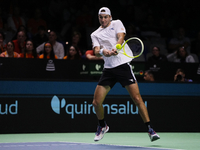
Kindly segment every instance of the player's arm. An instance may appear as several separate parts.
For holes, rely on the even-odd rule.
[[[125,33],[118,33],[117,36],[118,40],[116,44],[118,44],[122,45],[124,41],[125,35]]]
[[[85,53],[86,58],[89,60],[102,60],[104,58],[100,57],[95,56],[94,51],[92,50],[87,50]]]
[[[113,53],[109,50],[102,48],[101,50],[99,46],[97,46],[93,48],[95,56],[100,57],[102,57],[104,54],[105,57],[109,57],[113,55]]]
[[[92,34],[91,36],[93,44],[93,45],[97,45],[93,47],[94,52],[95,56],[99,57],[106,56],[104,57],[108,57],[112,56],[112,54],[110,50],[104,48],[100,48],[98,41],[98,39],[96,38],[97,37]]]
[[[102,60],[103,58],[102,57],[98,57],[94,55],[89,54],[85,56],[87,57],[86,58],[90,60]]]
[[[117,33],[117,37],[118,39],[116,44],[118,44],[122,45],[124,41],[125,35],[125,33]],[[117,55],[117,53],[118,55],[117,50],[115,46],[112,50],[112,55]]]
[[[101,47],[97,46],[93,48],[95,56],[98,57],[102,57],[102,54],[100,52],[100,48]]]
[[[100,49],[100,45],[98,40],[96,36],[93,34],[91,34],[92,43],[93,47],[92,45],[94,53],[94,55],[97,57],[102,57],[103,53],[103,49]]]

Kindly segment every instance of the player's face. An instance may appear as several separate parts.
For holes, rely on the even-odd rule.
[[[111,20],[111,16],[110,15],[102,14],[100,15],[99,16],[99,21],[102,27],[105,28],[110,25]]]

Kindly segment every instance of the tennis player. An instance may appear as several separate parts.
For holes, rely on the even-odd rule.
[[[98,124],[97,131],[95,135],[94,141],[98,141],[102,139],[105,133],[108,132],[109,128],[104,119],[104,110],[102,104],[107,94],[115,84],[118,81],[122,86],[126,88],[129,93],[131,98],[138,108],[141,116],[147,128],[149,136],[152,141],[156,140],[160,138],[158,134],[152,129],[147,109],[140,94],[137,82],[129,63],[133,60],[132,59],[120,53],[118,54],[115,47],[116,44],[123,44],[126,31],[124,26],[120,20],[112,20],[111,12],[108,7],[103,7],[98,11],[98,16],[100,24],[99,28],[91,34],[91,37],[93,45],[93,49],[96,56],[101,57],[103,56],[104,62],[104,66],[103,73],[99,81],[94,94],[93,105],[95,109],[97,118],[99,123]]]

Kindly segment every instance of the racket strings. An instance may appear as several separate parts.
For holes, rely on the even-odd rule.
[[[141,56],[144,50],[144,46],[143,43],[140,39],[136,37],[131,37],[133,38],[130,38],[124,42],[123,46],[122,44],[122,49],[118,50],[119,53],[121,53],[130,58],[136,58],[140,56],[140,54]]]
[[[136,55],[140,54],[142,48],[141,43],[137,40],[129,40],[131,41],[127,42],[127,44],[129,47],[131,51],[133,56],[138,56]],[[126,50],[125,48],[125,50],[128,55],[128,49]]]

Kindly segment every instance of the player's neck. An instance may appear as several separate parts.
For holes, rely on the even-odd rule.
[[[102,26],[101,24],[101,28],[108,28],[106,27],[110,26],[111,22],[111,20],[106,26]]]

